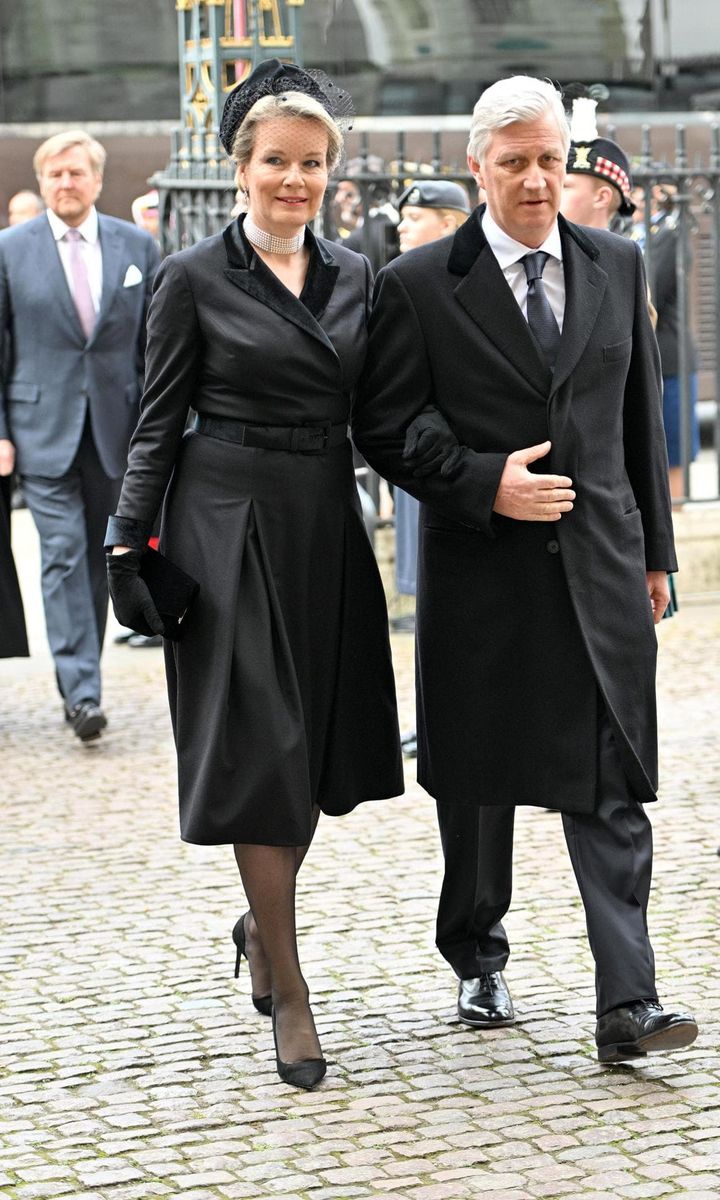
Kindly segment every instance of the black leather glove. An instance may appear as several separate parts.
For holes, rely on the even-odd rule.
[[[165,634],[164,623],[154,604],[146,584],[139,575],[142,553],[132,549],[125,552],[107,555],[108,585],[115,615],[120,624],[147,636],[155,634]]]
[[[428,410],[419,414],[408,427],[402,457],[411,463],[413,476],[421,478],[438,471],[446,478],[451,473],[461,453],[461,448],[455,435],[440,412],[436,410]]]

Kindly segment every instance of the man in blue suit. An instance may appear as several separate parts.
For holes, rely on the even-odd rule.
[[[0,233],[0,476],[16,470],[39,533],[42,556],[42,585],[48,636],[66,717],[82,742],[97,738],[107,723],[101,705],[100,656],[108,611],[103,543],[107,514],[115,510],[130,437],[137,421],[143,369],[146,312],[160,255],[151,236],[127,222],[99,214],[94,205],[101,191],[106,154],[102,146],[81,130],[50,137],[36,152],[34,166],[47,211],[36,218]]]

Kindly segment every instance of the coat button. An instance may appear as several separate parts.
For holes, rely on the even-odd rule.
[[[559,553],[560,549],[560,545],[558,541],[553,539],[547,542],[546,547],[547,552],[551,554],[555,554]]]

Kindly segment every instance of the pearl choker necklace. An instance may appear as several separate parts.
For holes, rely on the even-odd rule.
[[[305,238],[305,229],[304,225],[296,236],[286,239],[269,234],[257,226],[247,214],[243,224],[243,229],[249,241],[256,247],[269,253],[284,255],[290,255],[296,253],[302,248]]]

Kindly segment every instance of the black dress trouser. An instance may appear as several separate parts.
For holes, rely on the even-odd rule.
[[[622,769],[609,722],[603,708],[598,725],[598,780],[596,809],[590,814],[562,813],[566,843],[583,902],[590,946],[596,965],[597,1015],[637,999],[656,999],[654,957],[647,930],[647,909],[652,873],[652,829],[642,805],[631,795]],[[511,902],[514,807],[437,804],[445,867],[437,921],[437,947],[460,978],[475,978],[479,973],[504,970],[510,951],[502,920]]]

